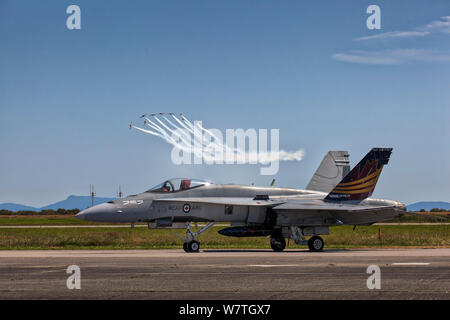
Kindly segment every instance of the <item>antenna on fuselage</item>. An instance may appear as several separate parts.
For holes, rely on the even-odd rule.
[[[276,178],[272,179],[272,181],[270,185],[270,187],[273,187],[275,183],[275,179]]]
[[[119,190],[117,194],[118,197],[121,198],[122,198],[123,194],[122,192],[121,185],[119,185]]]

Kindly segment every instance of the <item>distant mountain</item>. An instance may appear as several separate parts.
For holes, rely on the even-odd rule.
[[[14,203],[3,203],[1,204],[0,205],[0,210],[19,211],[39,211],[39,209],[37,208],[23,205]]]
[[[76,208],[82,210],[86,209],[92,205],[92,201],[90,196],[79,196],[71,195],[66,199],[46,206],[39,209],[42,210],[51,209],[56,210],[60,208],[67,209],[74,209]],[[115,200],[115,198],[110,198],[94,197],[94,205],[100,204],[108,201]]]
[[[32,207],[19,204],[11,203],[6,203],[0,204],[0,209],[8,210],[13,211],[23,211],[21,210],[36,211],[51,209],[56,210],[60,208],[65,209],[77,209],[84,210],[92,205],[92,201],[90,196],[80,196],[70,195],[67,199],[39,208]],[[117,199],[115,198],[94,197],[94,205],[100,204],[106,202]]]
[[[436,208],[445,209],[450,211],[450,203],[448,202],[441,202],[437,201],[433,202],[429,201],[431,202],[419,202],[411,204],[407,206],[407,211],[419,211],[422,209],[428,211],[434,208]]]

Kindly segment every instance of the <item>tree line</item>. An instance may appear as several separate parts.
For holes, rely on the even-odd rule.
[[[0,215],[74,215],[80,212],[80,210],[78,209],[64,209],[60,208],[56,210],[49,209],[38,211],[27,211],[29,210],[21,211],[13,211],[2,209],[0,211]]]

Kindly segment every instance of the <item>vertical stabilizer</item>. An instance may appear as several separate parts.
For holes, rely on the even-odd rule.
[[[349,155],[347,151],[329,151],[325,156],[319,166],[315,173],[308,184],[306,188],[308,190],[319,191],[328,193],[347,175],[350,170],[349,159]]]
[[[366,199],[372,195],[384,165],[388,163],[393,148],[373,148],[345,177],[327,196],[324,200],[336,200],[341,201],[356,200],[358,201]]]

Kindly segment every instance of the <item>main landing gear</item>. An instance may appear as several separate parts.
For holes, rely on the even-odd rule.
[[[187,222],[189,223],[186,223],[186,237],[184,238],[181,236],[177,234],[178,236],[184,240],[183,247],[184,251],[187,252],[199,252],[200,247],[200,243],[196,240],[196,236],[197,236],[204,232],[208,229],[214,225],[214,222],[211,222],[194,232],[191,226],[191,222]]]
[[[290,237],[293,239],[296,244],[303,245],[308,245],[309,250],[312,252],[319,252],[323,251],[324,243],[323,239],[319,236],[316,235],[311,237],[307,242],[301,228],[297,227],[291,227],[290,233]],[[271,235],[270,242],[272,249],[276,252],[280,252],[284,250],[286,245],[285,239],[282,237],[281,233]]]
[[[286,242],[284,238],[282,237],[271,237],[270,240],[270,244],[272,249],[276,252],[280,252],[284,250],[286,246]]]
[[[323,239],[319,236],[312,236],[308,241],[308,246],[311,252],[319,252],[323,251],[324,243]]]

